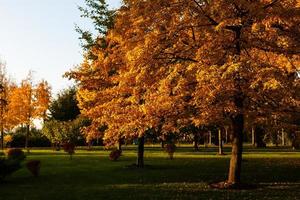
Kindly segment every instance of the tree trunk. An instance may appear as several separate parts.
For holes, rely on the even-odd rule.
[[[25,148],[27,151],[28,153],[29,151],[29,142],[30,128],[30,124],[27,124],[26,127],[26,131],[25,144]]]
[[[122,151],[122,142],[121,138],[118,142],[118,147],[117,147],[119,151],[123,152]]]
[[[218,138],[219,142],[218,147],[219,145],[219,150],[218,154],[220,155],[224,155],[223,149],[222,138],[222,134],[221,129],[218,129]]]
[[[238,115],[232,118],[233,131],[232,146],[232,153],[230,163],[228,179],[227,183],[232,184],[240,184],[241,176],[241,171],[243,144],[243,136],[244,122],[244,118],[243,114],[238,114]]]
[[[255,132],[253,126],[251,130],[252,140],[252,146],[255,146],[255,142],[256,144],[255,139]]]
[[[283,127],[281,131],[282,135],[282,146],[285,146],[285,133]]]
[[[57,142],[56,143],[56,151],[60,151],[61,147],[61,144]]]
[[[1,148],[3,151],[4,147],[4,116],[3,118],[4,112],[4,105],[1,105]]]
[[[244,96],[241,87],[241,83],[239,77],[235,82],[235,88],[238,92],[235,94],[234,101],[235,106],[236,106],[241,113],[239,113],[231,118],[233,130],[232,143],[232,153],[230,161],[229,171],[227,183],[230,185],[239,185],[241,182],[241,174],[242,162],[243,142],[244,120],[243,108],[244,106]],[[236,37],[235,36],[235,41],[236,55],[240,57],[241,51],[241,28],[236,28],[238,29],[234,30]]]
[[[260,148],[264,148],[266,147],[266,143],[264,142],[263,137],[265,135],[265,131],[264,128],[258,125],[258,126],[255,127],[255,146]]]
[[[209,133],[209,145],[212,145],[212,134],[210,130]]]
[[[280,138],[280,132],[279,129],[276,133],[275,143],[276,147],[278,147]]]
[[[199,151],[199,144],[198,146],[199,137],[198,133],[195,133],[194,136],[194,149],[195,151]]]
[[[161,148],[164,149],[165,147],[165,142],[163,141],[161,141]]]
[[[56,147],[54,143],[52,141],[51,143],[51,147],[54,152],[56,149]]]
[[[92,141],[88,141],[87,144],[87,150],[90,151],[92,150]]]
[[[138,168],[143,168],[144,166],[144,136],[140,137],[138,139],[138,147],[137,160],[136,164]]]
[[[228,141],[228,127],[226,125],[225,130],[225,142],[227,145]]]
[[[4,135],[3,124],[3,120],[2,118],[1,125],[1,145],[2,151],[4,148]]]

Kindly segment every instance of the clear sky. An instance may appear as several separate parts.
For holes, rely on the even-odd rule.
[[[76,6],[84,6],[84,0],[0,0],[0,59],[6,62],[8,74],[18,82],[27,76],[29,70],[32,70],[35,80],[45,79],[51,84],[54,93],[72,84],[72,83],[62,77],[62,74],[81,62],[82,56],[78,35],[74,29],[76,24],[87,29],[92,29],[91,22],[80,18],[80,13]],[[106,0],[111,7],[117,8],[120,4],[120,0]]]

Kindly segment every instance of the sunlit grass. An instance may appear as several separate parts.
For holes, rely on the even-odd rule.
[[[0,184],[0,200],[25,199],[35,200],[42,199],[138,199],[263,199],[295,199],[300,196],[300,152],[287,148],[254,149],[250,147],[245,147],[242,181],[257,185],[258,189],[238,191],[226,191],[209,189],[208,182],[221,181],[226,179],[230,155],[229,145],[225,147],[226,156],[216,156],[217,147],[201,148],[199,152],[195,152],[191,146],[182,145],[177,150],[174,160],[169,160],[166,153],[158,146],[148,145],[145,152],[145,169],[136,169],[129,166],[135,162],[136,154],[135,146],[129,146],[124,149],[123,155],[118,162],[110,162],[108,158],[109,151],[104,151],[101,147],[87,152],[84,148],[77,150],[72,161],[63,151],[59,152],[45,149],[32,149],[26,160],[37,159],[42,160],[41,175],[37,178],[32,177],[26,169],[22,169],[7,179],[7,182]]]

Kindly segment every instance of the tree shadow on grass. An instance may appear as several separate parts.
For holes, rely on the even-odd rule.
[[[174,199],[258,199],[266,196],[266,199],[271,199],[281,195],[283,199],[288,199],[300,193],[300,173],[298,173],[300,165],[300,159],[294,158],[247,158],[248,162],[243,163],[243,167],[242,178],[243,182],[257,185],[257,187],[250,190],[233,191],[221,190],[215,190],[208,187],[208,183],[226,180],[229,161],[229,158],[220,158],[216,157],[202,158],[176,158],[172,160],[160,157],[155,157],[145,158],[146,167],[142,169],[132,169],[124,167],[135,162],[135,157],[125,157],[117,162],[112,162],[105,158],[98,158],[92,157],[82,157],[71,161],[66,158],[58,158],[46,159],[44,165],[42,162],[41,176],[37,178],[32,177],[24,168],[6,181],[5,185],[0,185],[0,193],[5,197],[14,194],[15,190],[28,195],[32,193],[37,195],[38,199],[43,199],[45,195],[57,200],[59,196],[64,199],[72,199],[67,196],[75,194],[77,199],[101,199],[101,197],[108,199],[119,199],[120,196],[124,199],[166,199],[171,196]]]

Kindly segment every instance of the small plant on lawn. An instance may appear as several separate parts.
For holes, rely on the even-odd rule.
[[[21,168],[21,164],[22,162],[26,157],[24,153],[21,149],[10,149],[5,152],[6,157],[4,157],[0,158],[0,181],[4,179],[6,177],[10,175]]]
[[[40,170],[41,162],[40,160],[31,160],[27,162],[26,165],[27,169],[30,171],[33,176],[38,177],[39,175]]]
[[[121,155],[122,151],[117,149],[114,149],[114,151],[113,149],[109,155],[109,159],[112,161],[114,161],[118,160]]]
[[[71,142],[67,142],[65,143],[64,143],[63,147],[64,151],[70,155],[70,159],[72,160],[72,157],[75,152],[75,144]]]
[[[21,162],[22,161],[26,158],[25,153],[20,149],[14,148],[10,148],[12,149],[9,149],[5,152],[7,159],[13,160],[17,160]]]
[[[300,133],[298,132],[296,132],[292,137],[292,145],[293,149],[300,149]]]
[[[11,135],[5,135],[4,138],[4,145],[7,147],[9,147],[11,142],[13,141],[13,139]]]
[[[174,153],[176,150],[176,145],[174,143],[170,143],[165,145],[165,150],[168,154],[170,159],[172,160],[174,157]]]

